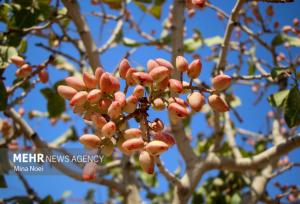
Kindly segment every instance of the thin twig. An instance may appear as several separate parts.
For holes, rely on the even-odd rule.
[[[183,187],[181,182],[175,175],[168,171],[160,159],[160,158],[158,155],[156,158],[155,156],[155,161],[158,168],[160,172],[161,173],[162,173],[169,182],[172,183],[180,188],[182,188]]]
[[[22,172],[16,171],[15,172],[16,174],[22,183],[29,197],[30,198],[35,201],[40,202],[41,200],[37,194],[30,186],[28,182],[25,178],[21,173]],[[11,162],[11,166],[13,167],[13,165]]]
[[[60,51],[54,49],[41,43],[36,43],[35,45],[38,47],[44,48],[45,49],[51,52],[51,53],[60,55],[78,64],[79,65],[81,65],[81,62],[77,59],[70,55]]]
[[[99,54],[97,50],[96,44],[95,44],[93,39],[88,25],[86,21],[80,11],[79,3],[75,0],[70,1],[68,0],[62,0],[62,1],[64,5],[67,9],[68,10],[67,14],[73,21],[80,36],[85,48],[89,62],[93,70],[100,66]]]
[[[216,67],[216,71],[219,72],[224,70],[226,65],[226,61],[227,53],[229,45],[232,32],[235,25],[237,21],[238,15],[239,17],[239,12],[242,7],[242,6],[245,1],[246,0],[237,0],[235,5],[233,9],[229,18],[225,33],[223,40],[222,47],[219,60],[217,65]]]
[[[280,175],[284,173],[294,167],[300,167],[300,164],[298,163],[288,163],[288,164],[278,170],[274,172],[270,175],[269,179],[271,179]]]
[[[117,23],[110,37],[105,44],[101,46],[98,50],[98,53],[101,54],[103,53],[112,46],[115,42],[118,36],[122,30],[123,26],[123,18],[119,18],[117,21]],[[126,10],[125,3],[122,3],[122,8],[120,12],[120,16],[124,16]]]

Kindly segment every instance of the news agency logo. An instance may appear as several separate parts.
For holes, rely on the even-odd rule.
[[[22,162],[26,163],[31,162],[29,163],[34,162],[45,162],[44,159],[44,155],[41,153],[35,153],[37,154],[33,153],[34,154],[30,153],[14,153],[13,156],[13,161],[14,163],[18,162]]]
[[[54,155],[46,155],[42,153],[13,153],[13,162],[16,163],[18,162],[23,163],[43,163],[47,162],[51,163],[64,162],[72,162],[87,163],[89,162],[102,163],[103,161],[104,156],[102,155]]]
[[[46,149],[24,150],[12,151],[6,149],[6,151],[0,151],[1,156],[7,155],[8,161],[12,164],[10,170],[12,172],[20,172],[31,175],[51,175],[60,174],[60,171],[55,168],[56,164],[58,163],[74,170],[78,170],[78,166],[83,166],[88,163],[92,162],[99,165],[104,162],[104,155],[100,155],[98,151],[91,151],[84,149],[69,149],[62,151],[59,149],[53,149],[50,151]]]

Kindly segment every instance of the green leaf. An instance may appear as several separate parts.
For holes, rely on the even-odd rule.
[[[6,68],[9,64],[10,62],[10,58],[13,56],[18,55],[17,51],[14,47],[6,46],[0,46],[0,69],[2,69]]]
[[[122,8],[122,0],[102,0],[103,2],[104,3],[105,3],[112,9],[118,10]]]
[[[286,43],[286,39],[285,36],[287,36],[283,34],[279,34],[275,36],[272,41],[272,46],[278,46],[284,43],[285,41]]]
[[[8,96],[7,95],[7,91],[5,86],[3,80],[0,80],[0,111],[2,111],[6,109],[7,104],[7,100]]]
[[[9,19],[9,12],[11,8],[11,6],[7,3],[2,3],[4,4],[0,5],[0,21],[2,21],[6,23],[8,23]]]
[[[231,95],[227,98],[230,98],[228,100],[230,104],[231,107],[235,108],[241,105],[242,103],[241,99],[237,96],[232,94],[233,95]]]
[[[64,132],[61,136],[57,138],[53,141],[52,140],[52,144],[58,147],[59,147],[65,143],[71,141],[77,141],[78,139],[78,135],[76,130],[74,126],[72,126]]]
[[[237,193],[236,193],[232,196],[231,200],[231,204],[237,204],[241,203],[241,198],[239,194]]]
[[[266,142],[264,141],[260,141],[255,144],[255,149],[256,153],[260,153],[264,151],[266,148]]]
[[[16,32],[10,32],[12,33],[8,33],[7,36],[7,45],[14,47],[18,47],[20,43],[24,36],[23,34]]]
[[[132,47],[137,47],[142,45],[143,44],[136,42],[138,41],[132,40],[134,39],[124,37],[122,40],[122,41],[125,46]]]
[[[155,0],[154,3],[154,5],[149,9],[149,13],[153,15],[155,18],[160,19],[161,15],[162,7],[165,1],[166,0]]]
[[[224,185],[224,181],[220,178],[216,177],[218,178],[215,178],[213,181],[213,185],[218,186],[223,186]]]
[[[62,69],[67,71],[71,74],[77,73],[76,72],[76,70],[72,64],[68,62],[66,58],[60,55],[56,55],[53,64],[53,66],[54,64],[57,69]]]
[[[147,12],[147,8],[143,3],[136,1],[133,2],[144,12]]]
[[[286,99],[290,91],[291,90],[284,90],[273,94],[268,97],[268,100],[271,105],[275,107],[281,107],[283,106]]]
[[[94,203],[94,198],[95,190],[93,189],[89,189],[85,197],[86,204],[87,203]]]
[[[200,204],[204,203],[205,199],[204,201],[204,197],[202,193],[194,193],[193,197],[192,198],[192,204]]]
[[[219,36],[213,36],[215,37],[206,38],[204,41],[206,45],[210,47],[210,46],[222,44],[223,42],[223,38]]]
[[[199,39],[195,40],[194,38],[188,38],[190,39],[186,39],[184,42],[184,51],[190,53],[194,52],[195,51],[203,45],[202,41]]]
[[[30,86],[30,82],[28,81],[26,81],[26,82],[21,85],[23,86],[20,86],[22,89],[26,91]],[[23,80],[22,78],[18,78],[14,80],[13,83],[14,85],[19,82]]]
[[[298,38],[289,36],[285,34],[279,34],[275,36],[272,41],[272,46],[278,46],[286,42],[287,42],[292,46],[300,47],[300,39]]]
[[[279,76],[287,71],[287,68],[284,68],[276,67],[272,69],[271,73],[271,77],[274,79],[275,79]]]
[[[50,4],[50,0],[27,1],[21,0],[14,0],[14,6],[12,10],[12,13],[10,21],[11,23],[11,27],[21,31],[21,30],[25,28],[29,28],[42,22],[50,18],[50,13],[51,9]]]
[[[63,28],[67,28],[70,23],[71,22],[69,18],[65,17],[63,19],[62,17],[59,21],[60,25],[62,25]]]
[[[192,117],[191,115],[183,119],[182,124],[183,122],[183,125],[185,128],[190,126],[191,121]]]
[[[7,185],[4,175],[0,175],[0,188],[7,188]]]
[[[61,85],[66,85],[66,84],[65,80],[60,80],[54,83],[56,84],[53,85],[53,89],[56,90],[57,90],[58,86]]]
[[[254,75],[256,68],[255,63],[254,65],[253,61],[248,61],[248,66],[249,64],[248,71],[248,75]]]
[[[17,198],[13,204],[34,204],[34,202],[32,201],[33,200],[28,197],[19,197],[21,198]]]
[[[216,36],[208,38],[207,38],[203,40],[201,36],[198,36],[200,37],[196,39],[194,38],[190,38],[185,40],[184,43],[184,49],[185,51],[190,53],[193,52],[205,44],[205,45],[210,46],[221,44],[223,41],[223,40],[220,36]],[[197,34],[200,34],[196,32],[194,32]]]
[[[160,19],[161,15],[161,6],[157,5],[155,5],[151,7],[149,11],[149,13],[153,15],[155,18]]]
[[[144,4],[144,3],[148,4],[152,2],[151,0],[134,0],[133,2],[144,12],[151,14],[154,17],[158,19],[162,18],[161,17],[162,9],[162,7],[165,2],[165,0],[154,0],[154,2],[150,7],[150,8]]]
[[[198,142],[197,149],[199,153],[199,155],[203,153],[203,152],[207,152],[211,145],[213,144],[214,140],[212,137],[210,137],[206,139]]]
[[[46,197],[39,203],[42,204],[54,204],[55,203],[52,197],[50,195]]]
[[[155,175],[148,174],[144,172],[141,171],[140,174],[140,176],[144,183],[149,187],[153,187],[157,186],[158,182],[157,183],[157,179]]]
[[[171,35],[168,33],[164,34],[163,32],[161,36],[157,41],[156,39],[157,44],[167,45],[171,43]]]
[[[27,49],[27,40],[23,39],[23,41],[22,39],[19,45],[18,48],[19,53],[25,53]]]
[[[57,117],[61,115],[65,110],[65,103],[64,99],[60,96],[59,96],[57,92],[49,88],[43,88],[45,89],[41,89],[41,92],[46,99],[47,101],[47,108],[49,115],[50,119],[52,117]]]
[[[291,128],[300,124],[300,93],[297,87],[295,85],[290,91],[286,100],[285,108],[284,113],[284,117],[287,124],[289,128]]]

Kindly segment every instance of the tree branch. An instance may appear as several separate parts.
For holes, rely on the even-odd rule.
[[[49,153],[51,153],[51,148],[47,147],[49,146],[41,140],[38,135],[20,115],[12,108],[6,110],[5,113],[7,115],[16,123],[18,124],[23,131],[25,136],[33,141],[36,146],[36,147],[44,149]],[[91,181],[91,182],[107,186],[117,191],[121,194],[125,195],[126,191],[122,185],[115,181],[103,178],[98,177]],[[54,161],[53,166],[66,175],[75,179],[76,180],[83,181],[82,175],[79,173],[65,166],[61,163],[57,163],[55,162]]]
[[[266,187],[270,177],[278,161],[279,157],[276,158],[269,162],[267,166],[263,168],[261,172],[253,178],[250,188],[250,191],[243,196],[242,203],[245,204],[247,203],[254,204],[263,196]],[[274,145],[278,145],[283,141],[284,141],[280,132],[279,120],[274,120],[273,125],[273,133],[272,131],[273,137],[273,143]]]
[[[296,135],[296,136],[290,138],[285,141],[282,142],[252,157],[246,158],[235,159],[224,157],[220,157],[214,154],[209,155],[206,160],[208,166],[210,166],[210,169],[220,169],[225,170],[238,171],[243,172],[247,170],[256,170],[264,168],[266,165],[282,156],[299,147],[300,147],[300,135]]]
[[[41,201],[41,200],[34,190],[31,187],[28,182],[25,178],[21,173],[22,172],[16,171],[15,172],[22,183],[27,193],[29,198],[32,200],[39,202]],[[13,166],[13,164],[10,165]]]
[[[104,45],[98,49],[98,53],[101,54],[103,53],[113,45],[121,31],[122,31],[123,23],[123,19],[121,18],[120,17],[117,21],[117,23],[110,37]],[[127,3],[125,2],[122,3],[122,8],[120,12],[120,16],[124,16],[124,14],[126,10],[126,5],[123,5]]]
[[[85,20],[83,15],[81,14],[79,5],[77,1],[75,0],[69,1],[71,0],[62,0],[63,4],[64,4],[68,11],[68,15],[73,21],[75,25],[83,43],[84,44],[88,59],[91,66],[94,71],[98,66],[100,66],[99,54],[97,50],[97,48],[95,44],[86,21]]]
[[[224,71],[226,65],[226,61],[227,53],[229,47],[231,35],[239,14],[240,8],[241,10],[243,3],[246,1],[244,0],[237,0],[235,5],[232,11],[228,22],[223,40],[222,47],[219,60],[217,66],[216,65],[216,70],[217,72]]]
[[[80,60],[79,60],[72,56],[68,54],[58,50],[56,50],[52,48],[41,43],[36,43],[35,45],[38,47],[40,47],[54,54],[57,54],[62,56],[76,63],[80,66],[81,66],[81,64]]]
[[[228,112],[226,112],[225,115],[225,128],[224,130],[227,137],[227,139],[228,143],[231,148],[233,152],[234,157],[237,158],[241,158],[242,156],[240,151],[236,143],[235,138],[235,133],[232,127],[230,117]]]
[[[183,187],[181,182],[175,175],[168,171],[164,165],[159,157],[155,157],[155,161],[158,168],[160,172],[161,173],[162,173],[169,182],[174,184],[180,188],[182,188]]]

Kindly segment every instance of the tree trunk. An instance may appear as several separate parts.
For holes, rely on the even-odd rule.
[[[136,178],[135,171],[135,170],[132,165],[129,158],[126,155],[123,160],[124,164],[123,162],[123,185],[126,186],[126,191],[127,193],[124,199],[124,203],[127,204],[137,204],[142,203],[139,192],[139,189],[137,183],[138,183]]]

